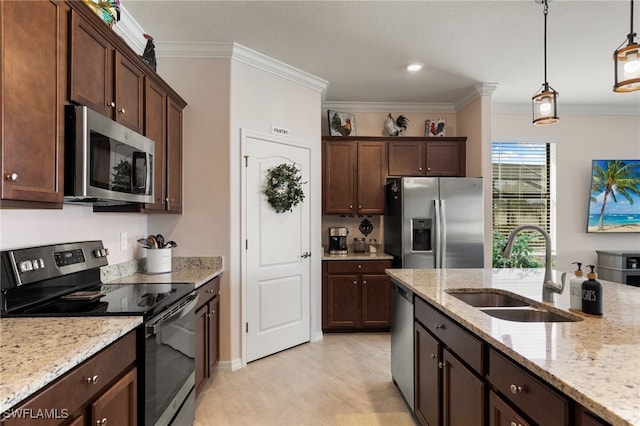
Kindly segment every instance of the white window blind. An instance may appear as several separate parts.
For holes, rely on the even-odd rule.
[[[547,231],[551,237],[553,251],[555,252],[555,210],[554,206],[555,144],[549,143],[531,143],[493,142],[492,149],[493,230],[501,233],[506,236],[519,225],[528,224],[538,225]],[[535,254],[543,254],[545,247],[544,238],[538,233],[532,233],[535,238],[531,244],[531,248]]]

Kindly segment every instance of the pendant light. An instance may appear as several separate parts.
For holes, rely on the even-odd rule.
[[[547,23],[548,7],[547,0],[542,0],[544,7],[544,82],[542,86],[532,99],[533,125],[544,125],[556,123],[559,119],[557,113],[557,101],[558,93],[549,84],[547,78]],[[538,4],[541,0],[536,0]]]
[[[637,35],[633,30],[633,16],[634,1],[630,0],[630,31],[625,41],[629,44],[622,46],[626,43],[624,41],[614,53],[613,57],[614,61],[614,65],[615,81],[613,90],[616,92],[628,92],[640,90],[640,44],[635,41]]]

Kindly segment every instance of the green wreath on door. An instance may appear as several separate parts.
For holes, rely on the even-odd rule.
[[[267,197],[267,201],[277,213],[283,213],[287,211],[292,211],[295,206],[304,200],[305,196],[301,185],[308,183],[303,182],[298,170],[293,163],[290,165],[284,163],[267,170],[267,181],[264,193]]]

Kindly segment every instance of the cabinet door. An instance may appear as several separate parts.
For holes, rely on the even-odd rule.
[[[483,424],[485,416],[485,383],[477,377],[459,361],[446,349],[443,349],[443,425],[448,426],[479,425]]]
[[[430,141],[426,143],[426,164],[427,162],[426,176],[465,176],[466,173],[465,144],[462,142]]]
[[[362,275],[362,327],[390,327],[390,277],[385,275]]]
[[[116,113],[115,120],[124,125],[142,134],[144,125],[143,118],[144,73],[128,59],[117,51],[115,51],[115,91]]]
[[[355,173],[357,154],[357,143],[353,142],[330,141],[324,143],[323,167],[323,210],[325,214],[350,214],[355,213],[356,185],[356,177]]]
[[[91,405],[91,415],[90,424],[97,425],[112,425],[133,426],[137,424],[137,391],[136,380],[137,370],[133,368],[108,389],[97,399]]]
[[[208,374],[208,361],[207,357],[208,339],[207,333],[208,331],[208,304],[205,304],[196,310],[195,341],[195,381],[196,397],[201,389],[203,383]]]
[[[387,168],[386,157],[386,142],[358,142],[357,157],[357,214],[384,214],[386,173]]]
[[[212,377],[214,374],[220,358],[219,353],[219,296],[215,296],[208,304],[209,313],[208,324],[208,377]]]
[[[61,203],[63,199],[63,167],[64,103],[66,98],[67,10],[64,2],[48,1],[1,1],[0,6],[0,54],[2,62],[0,70],[0,146],[2,162],[2,200],[37,201],[52,203]]]
[[[167,189],[166,209],[171,212],[178,213],[182,213],[182,137],[183,125],[182,121],[183,109],[179,104],[170,97],[167,97],[167,133],[166,169]]]
[[[322,297],[325,304],[323,316],[323,327],[330,328],[348,328],[360,326],[360,313],[358,307],[359,303],[358,280],[358,275],[327,275],[325,290],[326,297]]]
[[[530,424],[523,419],[520,415],[493,392],[491,390],[489,398],[489,426],[530,426]]]
[[[81,415],[77,417],[66,426],[85,426],[86,424],[86,420],[84,416],[85,415]]]
[[[154,203],[145,205],[146,210],[162,211],[165,209],[166,187],[166,176],[165,172],[166,166],[166,113],[167,97],[165,91],[158,85],[148,78],[145,81],[145,106],[144,110],[145,124],[145,135],[155,142],[155,149],[153,170],[154,178]]]
[[[421,325],[415,321],[415,413],[421,424],[426,425],[437,426],[441,424],[442,413],[441,408],[441,370],[438,365],[440,358],[441,350],[440,343]]]
[[[424,176],[425,172],[425,142],[420,142],[392,141],[388,143],[388,176]]]
[[[110,118],[114,118],[115,102],[113,83],[113,62],[114,48],[97,30],[74,11],[71,12],[70,55],[70,100],[86,106]]]

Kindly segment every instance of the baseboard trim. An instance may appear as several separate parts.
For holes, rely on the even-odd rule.
[[[217,371],[235,371],[241,368],[242,368],[242,363],[240,359],[234,359],[236,360],[228,361],[221,361],[219,362],[217,367]]]

